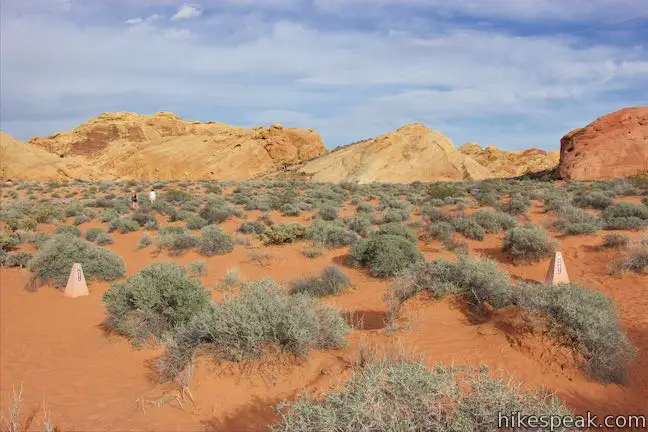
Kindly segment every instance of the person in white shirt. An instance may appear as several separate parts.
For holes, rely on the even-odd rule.
[[[151,190],[149,193],[149,200],[151,203],[155,203],[156,199],[156,194],[155,190]]]

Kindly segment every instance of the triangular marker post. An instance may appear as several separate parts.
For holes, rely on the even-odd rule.
[[[73,298],[81,296],[89,295],[89,293],[83,271],[80,263],[74,263],[72,267],[64,293],[64,296]]]
[[[563,256],[561,252],[557,251],[554,255],[550,263],[545,279],[545,284],[550,285],[565,284],[569,284],[570,282],[565,263]]]

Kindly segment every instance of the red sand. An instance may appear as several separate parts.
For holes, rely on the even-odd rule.
[[[427,363],[482,364],[506,370],[530,388],[544,387],[555,392],[576,412],[590,410],[600,415],[646,413],[648,399],[648,276],[628,273],[618,277],[608,276],[607,266],[619,253],[596,250],[603,233],[594,236],[558,237],[572,281],[614,298],[629,338],[639,348],[638,357],[631,365],[627,385],[602,384],[585,377],[569,359],[569,353],[547,340],[533,339],[535,348],[529,349],[529,341],[508,336],[506,330],[495,322],[473,324],[452,301],[438,302],[423,298],[414,299],[403,309],[408,325],[390,336],[383,330],[386,306],[383,299],[390,282],[371,278],[361,270],[344,267],[356,288],[339,296],[325,299],[327,303],[363,318],[364,328],[352,331],[347,349],[329,352],[311,352],[304,361],[274,360],[247,365],[227,364],[216,366],[206,358],[199,359],[190,387],[197,405],[187,401],[182,408],[171,398],[178,392],[170,385],[156,385],[152,364],[160,349],[134,349],[124,338],[106,335],[100,326],[106,314],[100,297],[109,285],[92,281],[88,298],[64,299],[62,292],[47,286],[32,294],[23,289],[29,273],[22,269],[0,269],[0,395],[0,411],[6,413],[12,386],[24,385],[23,419],[34,417],[27,430],[40,430],[38,423],[44,400],[54,423],[63,431],[191,431],[264,430],[277,419],[271,409],[282,399],[293,398],[305,391],[320,391],[345,382],[356,359],[360,340],[383,351],[399,345],[424,357]],[[213,287],[232,266],[247,280],[271,277],[280,282],[318,272],[331,262],[342,263],[346,249],[329,250],[322,256],[311,260],[300,253],[306,244],[262,248],[274,257],[267,268],[250,261],[247,247],[237,246],[232,254],[205,259],[192,251],[180,257],[154,256],[151,247],[141,250],[137,248],[142,232],[114,235],[116,244],[107,246],[123,257],[130,276],[151,262],[172,261],[183,264],[200,259],[208,265],[208,275],[200,278],[206,287]],[[549,259],[535,265],[512,265],[501,253],[501,236],[490,236],[482,242],[469,241],[471,253],[493,258],[514,277],[542,281]],[[452,256],[435,243],[419,244],[427,259]],[[536,203],[530,214],[532,221],[542,224],[549,220]],[[222,225],[231,234],[240,223],[237,219]],[[169,400],[158,408],[149,403],[167,394]],[[309,215],[284,219],[275,214],[274,219],[302,221]],[[100,225],[95,222],[81,226],[81,230]],[[42,224],[39,230],[51,230]]]

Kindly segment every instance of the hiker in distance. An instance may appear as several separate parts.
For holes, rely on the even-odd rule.
[[[149,193],[149,200],[151,204],[155,203],[156,199],[156,191],[152,189],[151,190]]]
[[[137,193],[133,191],[132,193],[131,200],[131,206],[132,210],[137,210],[138,208],[138,200]]]

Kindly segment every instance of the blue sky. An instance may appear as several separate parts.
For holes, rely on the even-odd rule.
[[[471,140],[512,150],[530,147],[557,149],[562,135],[604,114],[626,106],[648,105],[648,0],[204,0],[194,3],[169,0],[3,0],[0,16],[0,128],[22,139],[50,134],[73,127],[104,111],[172,111],[188,119],[254,126],[273,123],[318,129],[328,147],[376,136],[411,122],[421,122],[449,136],[457,146]]]

